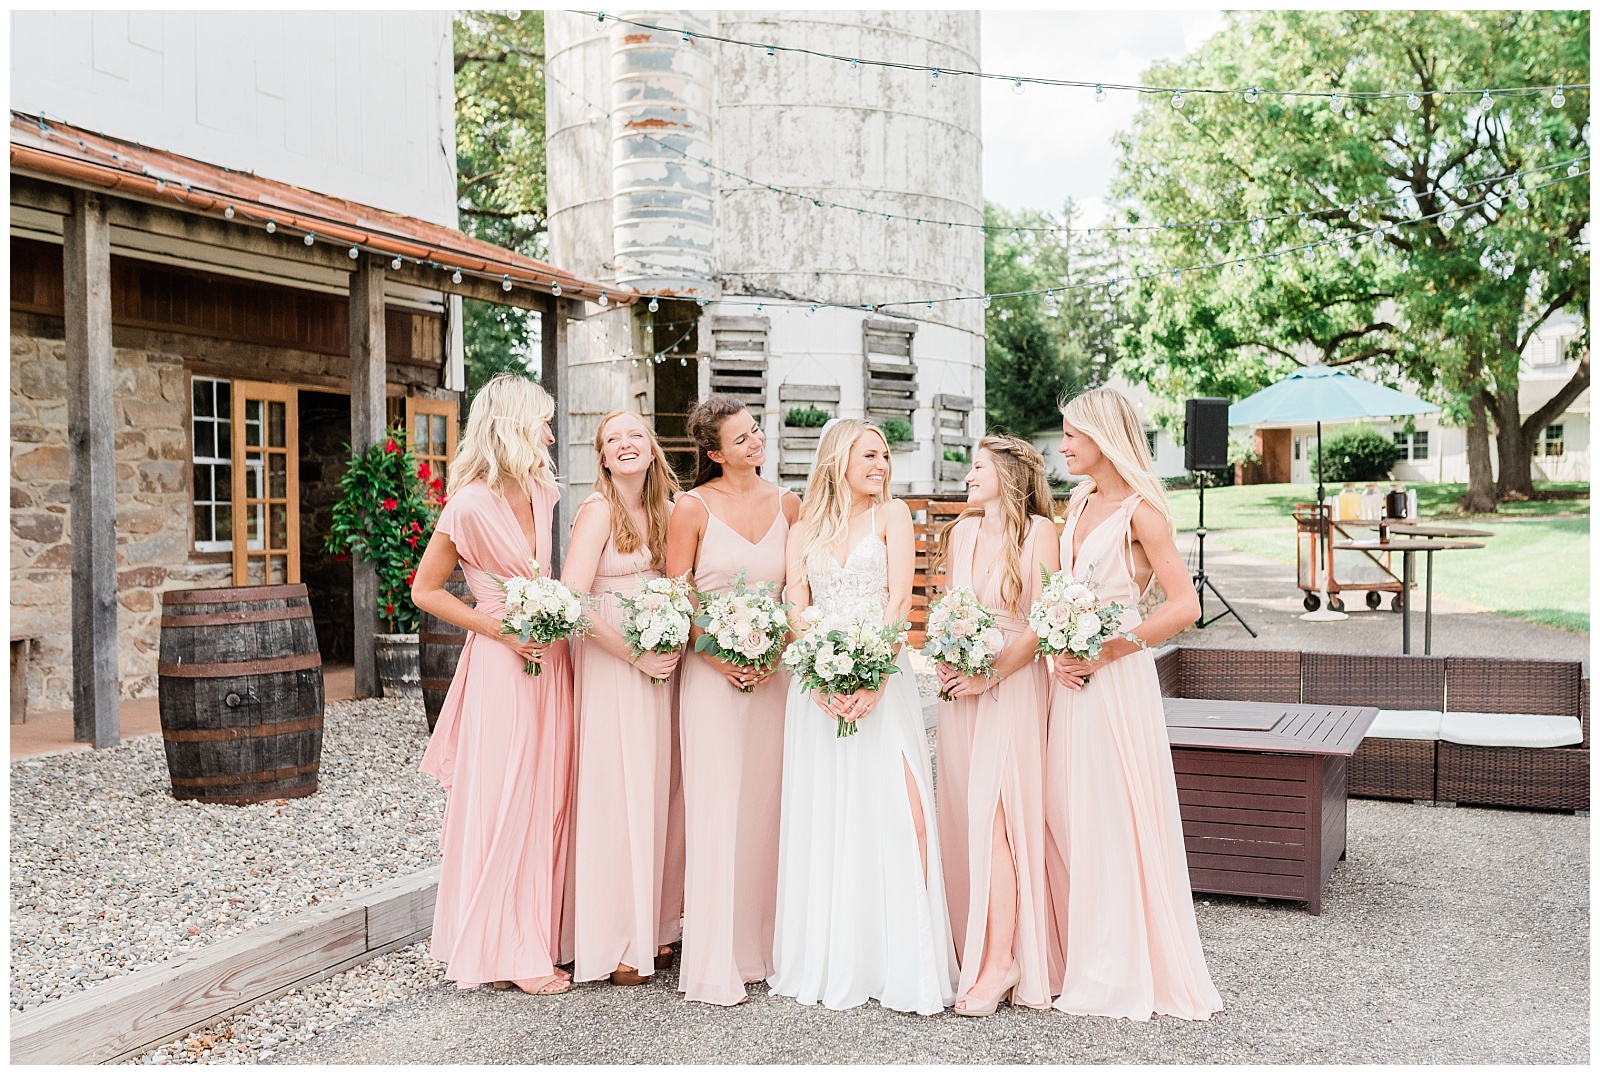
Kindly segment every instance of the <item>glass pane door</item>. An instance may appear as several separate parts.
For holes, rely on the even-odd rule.
[[[232,466],[234,515],[243,523],[243,541],[233,541],[234,585],[268,585],[300,582],[297,389],[289,386],[235,380],[233,384],[232,424],[244,434],[233,441]]]

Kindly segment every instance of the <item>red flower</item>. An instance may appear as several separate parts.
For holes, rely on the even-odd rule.
[[[416,575],[416,570],[412,569],[407,575],[405,580],[408,586],[414,584],[414,580]]]
[[[415,536],[406,537],[407,542],[411,548],[415,549],[419,539]]]
[[[437,491],[442,490],[444,486],[444,482],[442,478],[436,478],[429,483],[432,488]]]
[[[349,558],[348,554],[335,554],[334,559],[337,562],[346,562]]]
[[[398,503],[395,498],[387,498],[381,502],[384,510],[391,511],[396,510]]]
[[[392,602],[391,602],[386,605],[386,616],[392,617],[395,612],[395,608]]]
[[[413,532],[421,534],[422,530],[420,523],[416,521],[412,521],[409,526]]]
[[[437,498],[437,501],[440,506],[444,506],[447,502],[447,498],[444,494],[440,494]]]
[[[419,478],[425,481],[429,480],[431,476],[431,470],[427,463],[423,462],[418,464],[417,470],[417,474]]]
[[[384,450],[388,453],[398,453],[400,449],[394,440],[391,438],[386,441]]]

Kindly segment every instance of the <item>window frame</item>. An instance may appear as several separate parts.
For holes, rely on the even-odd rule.
[[[211,507],[213,536],[216,531],[216,509],[225,504],[231,516],[233,506],[231,472],[233,461],[231,455],[224,457],[216,455],[216,428],[224,418],[217,413],[215,385],[226,384],[231,389],[227,419],[230,429],[230,450],[232,442],[232,387],[235,379],[190,371],[187,404],[186,443],[189,466],[189,509],[187,522],[190,541],[190,558],[200,562],[231,562],[233,540],[221,541],[214,537],[202,543],[198,538],[193,514],[198,504],[197,467],[201,465],[215,467],[222,465],[231,468],[226,501],[217,499],[216,472],[212,471],[211,499],[205,502]],[[198,380],[213,384],[211,414],[205,418],[213,425],[213,455],[203,460],[197,459],[194,426],[198,417],[194,411],[196,396],[195,385]]]
[[[407,445],[417,463],[429,463],[432,476],[446,479],[449,466],[455,455],[459,432],[459,403],[454,400],[440,400],[408,395],[404,400],[404,416]],[[439,415],[445,417],[445,451],[442,456],[431,452],[420,452],[415,437],[415,420],[418,415]]]

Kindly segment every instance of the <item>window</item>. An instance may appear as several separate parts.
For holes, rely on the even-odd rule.
[[[457,441],[458,405],[453,401],[406,397],[405,407],[409,446],[419,467],[424,464],[429,468],[430,479],[446,480],[449,463],[453,457]]]
[[[1297,461],[1301,460],[1302,456],[1302,441],[1299,435],[1293,436],[1293,459]]]
[[[231,383],[227,380],[194,376],[191,383],[192,409],[192,479],[194,528],[193,545],[196,552],[228,552],[232,550]]]
[[[1541,437],[1536,454],[1543,457],[1561,457],[1564,453],[1564,427],[1560,424],[1554,424],[1546,427]]]
[[[1153,461],[1156,456],[1157,431],[1153,430],[1146,430],[1145,435],[1149,456]]]
[[[1419,462],[1429,460],[1429,432],[1420,431],[1409,434],[1403,431],[1394,431],[1392,435],[1394,443],[1400,450],[1399,461]]]

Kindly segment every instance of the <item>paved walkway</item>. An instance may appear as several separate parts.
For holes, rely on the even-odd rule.
[[[1323,622],[1301,620],[1303,592],[1298,589],[1294,566],[1221,547],[1212,541],[1206,548],[1206,568],[1214,584],[1260,636],[1253,640],[1234,617],[1227,617],[1206,628],[1185,630],[1175,641],[1196,646],[1382,653],[1401,653],[1402,615],[1388,610],[1368,611],[1358,593],[1346,604],[1347,620]],[[1571,632],[1484,612],[1434,594],[1434,655],[1475,655],[1588,659],[1590,642],[1589,633]],[[1412,653],[1423,653],[1423,603],[1419,591],[1412,617]],[[1204,605],[1208,617],[1224,609],[1209,592]],[[1180,537],[1180,552],[1187,549],[1189,535]]]
[[[1349,856],[1328,882],[1322,917],[1312,917],[1297,903],[1214,896],[1197,898],[1196,909],[1210,970],[1227,1007],[1209,1022],[1189,1023],[1165,1017],[1142,1023],[1007,1008],[991,1019],[908,1016],[870,1004],[843,1013],[803,1006],[754,986],[749,1003],[727,1010],[681,1001],[673,973],[631,990],[590,982],[561,997],[541,998],[442,984],[402,1002],[372,1009],[306,1043],[282,1049],[267,1062],[297,1064],[358,1063],[1271,1063],[1587,1063],[1589,1056],[1589,818],[1567,815],[1431,807],[1361,800],[1350,802]]]

